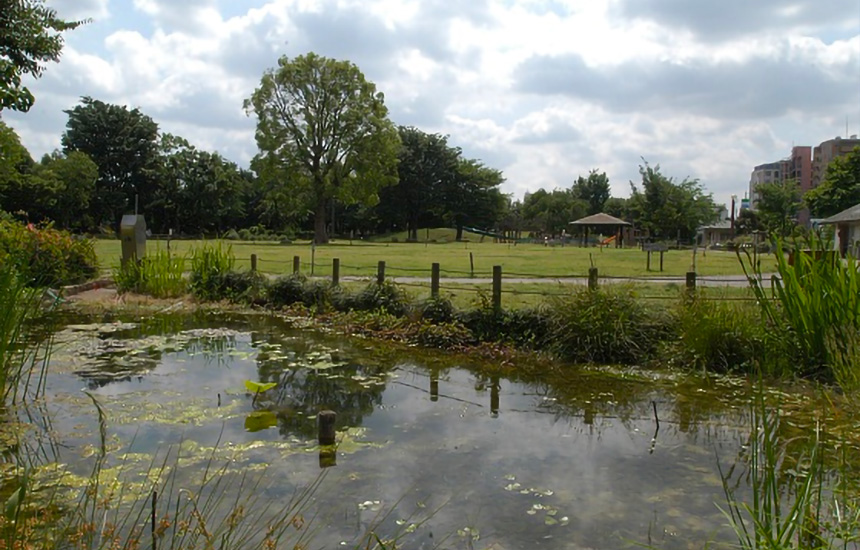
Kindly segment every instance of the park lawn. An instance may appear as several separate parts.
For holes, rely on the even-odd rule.
[[[682,276],[692,268],[693,250],[671,250],[664,253],[664,272],[659,272],[659,253],[652,254],[652,271],[646,271],[646,253],[638,249],[582,248],[576,246],[552,247],[533,244],[503,244],[488,242],[432,243],[374,243],[362,241],[336,241],[326,245],[313,247],[306,243],[281,244],[274,242],[174,240],[169,243],[172,253],[187,254],[194,248],[207,244],[230,247],[236,259],[237,269],[249,269],[251,254],[257,254],[258,270],[268,274],[292,273],[294,255],[300,258],[302,272],[306,274],[331,275],[333,257],[340,259],[342,276],[375,276],[379,261],[386,261],[386,275],[429,277],[432,262],[440,262],[442,277],[470,277],[474,271],[475,277],[490,277],[494,265],[502,266],[504,277],[585,277],[591,265],[598,267],[600,277],[637,277]],[[696,271],[701,276],[743,274],[736,256],[733,252],[699,250],[696,255]],[[95,248],[102,269],[108,271],[118,266],[121,254],[120,240],[96,240]],[[151,240],[146,244],[149,252],[166,249],[167,242]],[[761,256],[763,272],[772,271],[773,256]]]

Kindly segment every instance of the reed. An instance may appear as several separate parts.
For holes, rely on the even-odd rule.
[[[154,254],[146,257],[137,262],[129,261],[113,271],[113,277],[119,292],[132,292],[150,295],[157,298],[166,298],[179,296],[185,294],[188,289],[188,284],[184,277],[186,259],[181,256],[171,256],[167,251],[158,251]]]

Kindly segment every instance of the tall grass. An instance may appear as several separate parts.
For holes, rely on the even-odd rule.
[[[797,446],[798,441],[786,441],[780,435],[779,412],[768,409],[760,392],[755,403],[751,406],[752,428],[748,449],[749,457],[747,480],[752,493],[750,502],[742,502],[730,483],[731,471],[727,474],[720,469],[727,505],[721,509],[728,520],[742,550],[766,550],[859,548],[860,541],[860,497],[855,493],[833,490],[827,481],[835,476],[844,483],[846,470],[833,474],[827,471],[818,425],[808,441],[802,442],[800,454],[793,456],[788,452],[789,442]]]
[[[27,342],[25,331],[27,324],[42,311],[42,290],[29,287],[24,279],[11,264],[2,264],[0,268],[0,390],[2,394],[1,406],[18,402],[32,388],[37,395],[43,387],[46,352],[38,341]]]
[[[860,388],[860,276],[855,259],[849,258],[844,262],[835,256],[825,240],[814,238],[803,243],[795,242],[792,247],[794,261],[792,266],[786,254],[786,245],[782,242],[776,242],[776,261],[779,276],[773,280],[771,290],[763,288],[761,267],[746,253],[738,253],[738,257],[745,272],[748,276],[766,322],[784,335],[787,345],[793,349],[797,374],[835,382],[845,389]]]
[[[188,288],[188,284],[184,277],[185,263],[185,258],[181,256],[171,256],[167,251],[158,251],[153,255],[148,256],[138,261],[129,261],[113,271],[113,277],[119,292],[132,292],[151,295],[158,298],[166,298],[184,295]]]
[[[220,300],[224,294],[225,279],[230,271],[235,267],[235,259],[230,245],[224,248],[219,240],[215,245],[205,244],[201,247],[193,249],[191,256],[191,268],[190,287],[193,294],[200,299],[209,300]]]

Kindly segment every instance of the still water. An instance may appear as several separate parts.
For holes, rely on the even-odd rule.
[[[743,469],[741,456],[749,435],[749,388],[744,381],[728,378],[702,380],[665,372],[642,372],[609,368],[580,368],[533,380],[501,376],[496,365],[437,352],[396,350],[375,343],[292,328],[288,322],[271,316],[232,316],[201,314],[193,316],[158,316],[144,319],[68,318],[56,334],[47,400],[58,461],[85,477],[101,444],[94,398],[105,413],[107,472],[140,482],[154,462],[176,464],[177,483],[193,486],[208,462],[231,472],[251,471],[264,477],[258,491],[264,502],[281,502],[325,472],[308,511],[316,528],[310,547],[331,548],[352,544],[374,524],[379,532],[412,531],[404,548],[547,549],[623,548],[639,543],[662,548],[701,548],[708,542],[731,542],[731,531],[717,505],[726,505],[719,470]],[[319,455],[315,414],[326,408],[336,412],[340,445],[334,458]],[[276,382],[274,388],[254,397],[244,382]],[[732,483],[743,485],[743,476],[736,473]]]

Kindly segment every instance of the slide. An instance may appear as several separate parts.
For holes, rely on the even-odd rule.
[[[600,246],[605,246],[610,244],[616,240],[617,236],[612,236],[608,238],[601,241],[600,242]]]

